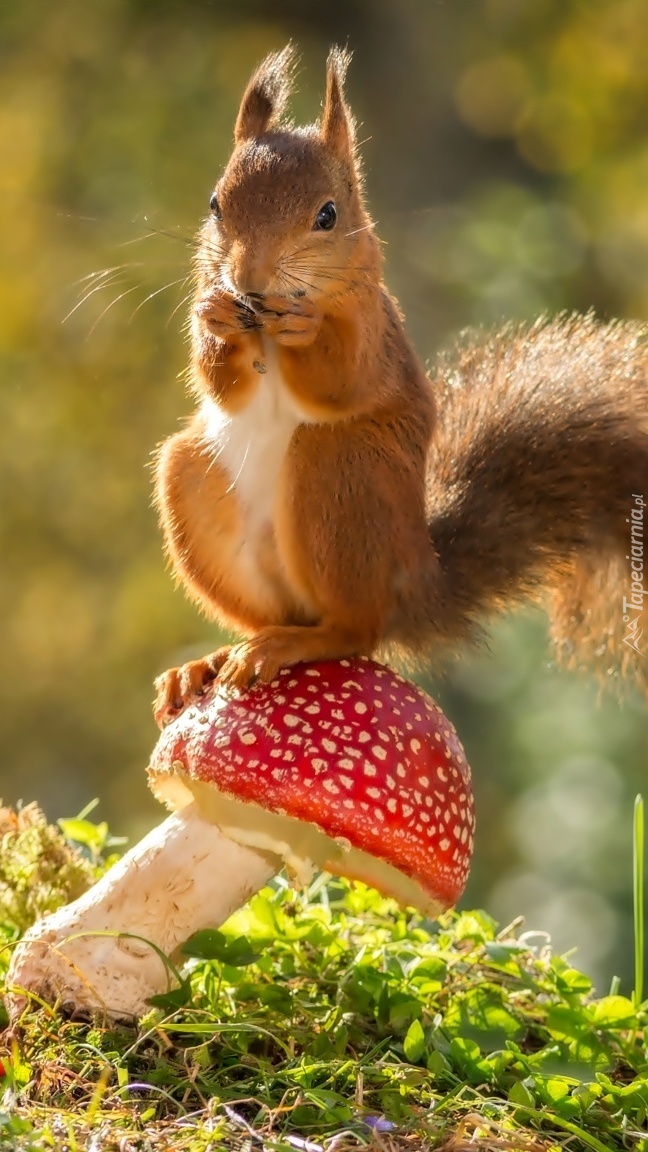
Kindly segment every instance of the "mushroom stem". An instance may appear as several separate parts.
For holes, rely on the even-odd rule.
[[[160,954],[172,957],[196,930],[219,926],[277,871],[281,863],[276,856],[237,843],[200,814],[195,803],[170,816],[137,844],[82,897],[36,923],[16,948],[8,975],[8,1009],[14,1021],[27,1004],[25,992],[68,1006],[80,1017],[99,1010],[110,1020],[129,1020],[148,1011],[148,997],[166,991],[174,982],[173,973]]]

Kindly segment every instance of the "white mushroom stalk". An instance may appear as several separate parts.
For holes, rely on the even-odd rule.
[[[364,881],[433,917],[461,896],[470,865],[474,820],[469,768],[455,731],[440,709],[424,692],[390,670],[365,659],[326,662],[282,671],[272,685],[258,685],[237,697],[215,694],[183,712],[161,735],[148,768],[151,789],[175,813],[136,846],[80,899],[37,923],[16,948],[8,976],[8,1009],[14,1021],[34,994],[79,1017],[98,1011],[107,1019],[132,1019],[146,1012],[150,998],[173,985],[183,943],[197,930],[219,926],[285,864],[298,883],[307,884],[317,868]]]
[[[25,993],[32,992],[78,1017],[98,1012],[110,1020],[130,1020],[147,1012],[149,997],[172,988],[181,945],[195,932],[206,927],[217,927],[277,872],[282,860],[231,840],[191,804],[167,818],[114,865],[99,882],[77,900],[38,922],[16,947],[8,978],[10,1015],[16,1020],[28,1002]]]

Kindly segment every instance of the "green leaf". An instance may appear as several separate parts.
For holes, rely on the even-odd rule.
[[[451,1035],[461,1036],[476,1041],[482,1051],[494,1051],[503,1047],[506,1041],[518,1038],[523,1034],[524,1027],[504,1001],[501,989],[488,983],[469,990],[462,998],[457,997],[450,1006],[444,1018],[444,1029]]]
[[[454,1037],[450,1045],[450,1055],[462,1074],[472,1083],[478,1083],[490,1076],[490,1070],[486,1060],[482,1058],[479,1046],[472,1040],[462,1037]]]
[[[403,1044],[405,1055],[410,1063],[418,1063],[425,1052],[426,1046],[423,1028],[419,1020],[415,1019],[409,1027],[404,1039]]]
[[[602,1094],[602,1088],[600,1084],[591,1082],[584,1084],[579,1084],[573,1089],[572,1098],[577,1101],[584,1113]]]
[[[574,1007],[564,1002],[559,1004],[555,1004],[550,1007],[547,1014],[546,1026],[551,1033],[557,1037],[580,1040],[589,1029],[589,1023],[580,1006]]]
[[[94,855],[99,855],[105,846],[108,835],[108,826],[106,821],[96,825],[87,820],[78,818],[64,818],[59,820],[58,824],[66,838],[84,846]]]
[[[571,1086],[568,1080],[560,1078],[550,1078],[542,1083],[543,1094],[549,1103],[558,1104],[570,1095]]]
[[[178,987],[167,992],[154,995],[148,998],[147,1003],[154,1007],[172,1011],[185,1007],[191,1002],[191,987],[189,979],[185,979]]]
[[[458,916],[455,927],[455,935],[458,940],[472,939],[478,942],[485,942],[491,940],[497,928],[497,924],[485,911],[465,912]]]
[[[516,957],[523,955],[524,951],[523,947],[515,942],[509,942],[491,941],[486,943],[485,948],[486,954],[491,964],[495,967],[512,974],[517,975],[521,969]]]
[[[624,996],[611,995],[603,998],[594,1004],[592,1014],[592,1021],[597,1028],[619,1028],[624,1026],[629,1028],[637,1026],[637,1012],[632,1002]]]
[[[432,1076],[444,1079],[453,1076],[452,1070],[450,1065],[441,1052],[437,1050],[433,1050],[428,1056],[426,1064],[428,1071]]]
[[[294,1005],[292,996],[289,990],[279,985],[268,985],[263,988],[259,996],[260,1001],[268,1007],[289,1017],[293,1012]]]
[[[536,1103],[535,1097],[523,1081],[516,1081],[509,1090],[508,1098],[512,1103],[521,1105],[530,1108],[534,1108]]]
[[[240,936],[232,940],[216,929],[204,929],[192,935],[182,948],[183,954],[189,957],[207,960],[216,960],[234,967],[243,967],[253,963],[260,958],[261,953],[253,948],[249,940],[245,936]]]

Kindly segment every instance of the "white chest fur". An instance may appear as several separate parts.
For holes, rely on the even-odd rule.
[[[309,419],[300,409],[284,385],[279,368],[276,347],[269,342],[265,350],[266,372],[259,375],[259,385],[247,407],[233,416],[227,413],[211,400],[204,400],[202,408],[207,438],[214,451],[214,458],[229,477],[231,489],[235,491],[244,511],[248,540],[273,523],[279,474],[291,439],[296,428]]]

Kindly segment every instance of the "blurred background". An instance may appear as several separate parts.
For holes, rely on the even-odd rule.
[[[137,837],[162,815],[146,789],[144,767],[156,734],[150,712],[154,674],[216,645],[218,637],[174,587],[165,567],[150,497],[149,455],[190,409],[183,390],[187,277],[192,238],[229,149],[233,119],[247,76],[263,54],[295,38],[303,54],[295,116],[308,122],[319,114],[327,47],[336,39],[355,50],[348,91],[359,121],[369,197],[386,249],[388,283],[400,298],[421,354],[430,358],[462,327],[567,308],[594,309],[602,316],[648,317],[648,11],[645,0],[312,0],[60,0],[55,4],[24,0],[0,6],[0,243],[3,255],[0,282],[0,793],[7,802],[37,799],[52,818],[73,814],[95,796],[114,831]],[[529,927],[550,932],[559,951],[577,947],[576,959],[604,993],[615,973],[628,993],[632,985],[631,819],[633,795],[647,784],[648,713],[639,700],[600,694],[596,685],[553,669],[540,614],[503,621],[494,631],[489,651],[462,661],[442,685],[430,685],[458,726],[474,770],[479,826],[475,865],[464,905],[481,904],[504,923],[523,913]]]

